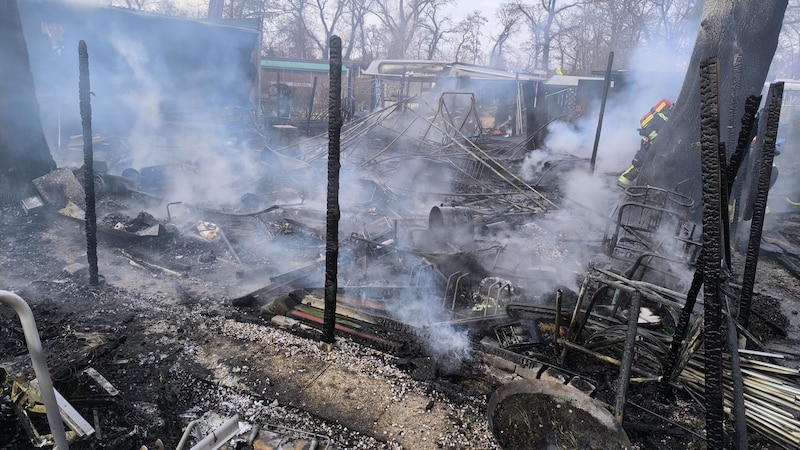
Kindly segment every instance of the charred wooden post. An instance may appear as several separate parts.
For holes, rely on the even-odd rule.
[[[618,389],[616,397],[614,413],[617,423],[622,425],[624,416],[624,412],[630,380],[632,364],[635,354],[638,320],[640,309],[642,295],[639,291],[635,291],[632,296],[629,308],[628,319],[628,325],[624,344],[618,381]]]
[[[340,214],[339,200],[340,144],[340,136],[342,123],[341,112],[341,82],[342,60],[341,38],[333,35],[330,42],[330,63],[329,115],[328,132],[329,136],[326,232],[325,296],[325,306],[323,328],[325,339],[330,344],[335,343],[335,329],[336,299],[338,288],[337,278],[338,274],[338,233]]]
[[[601,103],[596,133],[590,164],[590,174],[594,173],[596,159],[604,114],[605,106],[608,94],[609,87],[611,80],[611,72],[613,64],[614,52],[609,52],[607,68],[605,75],[603,95],[602,94]]]
[[[729,197],[732,201],[734,207],[731,217],[731,226],[730,230],[731,236],[735,237],[738,224],[738,219],[741,215],[742,209],[741,200],[744,183],[735,184],[736,177],[743,162],[748,154],[750,144],[755,136],[756,127],[754,127],[756,121],[756,117],[762,96],[749,95],[745,103],[745,109],[741,121],[742,126],[739,134],[736,148],[731,156],[727,169],[727,176]]]
[[[677,324],[675,336],[664,366],[664,377],[662,383],[662,395],[666,393],[670,383],[676,380],[680,370],[675,371],[678,356],[687,332],[692,313],[703,282],[702,270],[698,268],[694,276],[689,290],[687,294],[687,299]],[[727,167],[727,186],[729,193],[733,192],[734,181],[744,159],[747,155],[750,143],[755,135],[754,128],[756,121],[756,115],[761,100],[760,96],[749,96],[746,101],[745,110],[742,119],[742,128],[740,132],[736,148]],[[742,209],[740,199],[741,195],[737,192],[734,196],[736,204],[734,211],[735,216],[741,213]],[[730,232],[735,236],[735,230],[736,220]],[[702,254],[697,265],[702,265]],[[736,186],[742,187],[742,182]]]
[[[721,232],[721,244],[720,248],[722,258],[727,269],[726,274],[730,274],[732,268],[731,255],[730,229],[729,216],[729,197],[726,162],[727,158],[726,147],[725,142],[719,142],[718,149],[719,179],[719,209]]]
[[[750,228],[750,235],[738,308],[738,321],[744,328],[748,326],[753,291],[759,254],[772,171],[780,114],[782,103],[784,84],[780,82],[771,85],[768,94],[767,118],[766,123],[762,125],[764,129],[763,138],[759,144],[762,155],[758,169],[757,191],[753,207],[753,215]]]
[[[702,265],[704,284],[705,391],[706,421],[709,448],[724,448],[724,418],[722,372],[722,355],[724,346],[719,282],[721,274],[721,219],[721,193],[722,187],[721,180],[720,147],[719,86],[718,58],[712,58],[703,62],[700,67],[700,76],[701,102],[700,107],[701,129],[702,199],[703,252]]]
[[[97,229],[95,203],[93,160],[92,132],[89,68],[88,63],[88,51],[85,41],[81,40],[79,44],[79,94],[80,112],[83,134],[84,170],[85,210],[85,227],[87,242],[87,254],[89,269],[89,285],[97,285],[99,282],[97,248]]]
[[[734,444],[735,450],[746,450],[748,447],[747,421],[745,413],[744,384],[739,355],[738,337],[736,324],[730,314],[727,301],[726,299],[725,304],[725,313],[727,337],[727,344],[730,356],[731,370],[731,380],[733,387],[733,398],[734,430],[736,438]]]
[[[697,298],[703,285],[703,273],[699,266],[694,274],[687,296],[686,301],[679,317],[672,343],[664,364],[661,392],[662,397],[668,392],[671,383],[679,377],[681,366],[676,365],[683,343],[686,338],[689,328],[692,312],[696,303]],[[701,266],[705,258],[703,252],[698,259],[698,265]]]

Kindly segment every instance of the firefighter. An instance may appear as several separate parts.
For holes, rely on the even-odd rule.
[[[666,99],[662,99],[654,106],[650,110],[640,121],[639,133],[642,137],[639,149],[635,155],[629,167],[618,177],[617,184],[623,187],[630,185],[635,181],[639,174],[641,164],[653,141],[657,138],[658,134],[668,120],[673,108],[673,103]]]

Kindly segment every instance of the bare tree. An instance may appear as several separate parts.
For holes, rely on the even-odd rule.
[[[350,34],[350,38],[345,41],[345,47],[343,53],[343,59],[346,61],[352,61],[354,57],[354,50],[358,49],[359,56],[362,61],[366,61],[368,53],[366,53],[367,43],[366,18],[368,13],[372,7],[373,0],[347,0],[348,15]]]
[[[407,52],[420,28],[421,21],[425,19],[427,10],[436,9],[447,3],[442,0],[387,0],[375,3],[375,14],[383,27],[387,40],[386,57],[392,59],[401,59],[407,56]]]
[[[324,57],[329,54],[329,42],[338,24],[344,21],[344,17],[346,10],[346,2],[338,0],[334,1],[324,0],[309,0],[309,13],[313,13],[315,21],[308,20],[304,28],[309,34],[309,39],[314,42],[321,56]],[[336,34],[343,34],[342,30],[337,30]],[[304,21],[312,17],[303,16]],[[316,28],[319,32],[312,32]]]
[[[581,0],[540,0],[536,3],[532,4],[518,4],[518,9],[527,19],[534,43],[541,43],[541,54],[539,59],[535,63],[533,68],[547,70],[550,62],[550,53],[552,42],[555,37],[561,30],[553,28],[558,15],[571,8],[581,5]]]
[[[505,45],[518,28],[521,21],[521,13],[517,7],[513,4],[503,4],[496,12],[498,18],[500,22],[501,28],[499,34],[494,38],[494,42],[490,54],[489,63],[491,67],[505,68],[506,64],[505,55]]]
[[[800,74],[800,0],[790,0],[786,12],[778,48],[772,67],[775,73],[789,74],[788,78],[796,79]]]
[[[318,56],[313,50],[316,46],[310,38],[311,34],[307,28],[306,18],[308,17],[309,11],[312,0],[285,0],[282,4],[283,8],[280,22],[276,30],[279,36],[283,37],[282,43],[279,43],[276,47],[281,49],[284,54],[279,56],[307,59]]]
[[[468,15],[457,24],[454,30],[454,34],[458,36],[455,52],[455,57],[456,61],[477,64],[482,63],[481,50],[481,38],[484,36],[481,30],[489,20],[481,14],[481,12],[477,10]]]
[[[268,0],[230,0],[223,2],[225,3],[223,16],[226,18],[239,18],[262,17],[270,10],[277,9],[277,5],[273,4],[273,2]]]
[[[362,50],[365,60],[385,57],[386,51],[389,45],[389,38],[384,31],[383,27],[372,23],[365,28],[365,36],[364,47]]]
[[[421,57],[428,60],[433,60],[441,52],[440,45],[446,35],[452,32],[451,21],[448,16],[441,17],[441,8],[436,7],[426,9],[423,14],[423,20],[420,21],[420,30],[423,32],[419,39],[425,51]],[[447,2],[441,2],[442,6]]]
[[[113,0],[108,3],[112,6],[128,9],[166,14],[177,14],[177,7],[174,0]]]

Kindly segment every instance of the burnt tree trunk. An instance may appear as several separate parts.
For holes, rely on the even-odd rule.
[[[56,165],[50,153],[42,128],[27,49],[16,0],[0,0],[0,204],[9,204],[36,193],[31,181],[55,169]]]
[[[691,197],[697,206],[701,204],[700,123],[700,90],[699,67],[701,62],[713,57],[719,57],[719,68],[721,141],[730,156],[736,145],[747,95],[760,95],[777,46],[777,42],[788,0],[763,1],[759,0],[706,0],[696,41],[685,79],[669,120],[646,156],[637,183],[674,189]]]

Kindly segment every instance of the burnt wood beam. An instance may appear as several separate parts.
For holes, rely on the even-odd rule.
[[[83,135],[84,172],[85,210],[85,229],[87,244],[87,256],[89,268],[89,285],[95,285],[99,284],[97,248],[97,227],[95,203],[95,191],[93,163],[92,126],[88,56],[88,51],[85,41],[81,40],[78,47],[79,59],[79,104]]]
[[[722,369],[723,338],[720,289],[721,263],[722,256],[721,195],[722,186],[720,156],[719,79],[719,58],[711,58],[700,64],[700,79],[701,101],[700,108],[701,130],[702,203],[703,249],[702,265],[704,284],[704,313],[705,397],[707,440],[709,448],[724,448],[724,421]]]
[[[325,306],[323,328],[325,341],[331,344],[335,343],[335,326],[338,266],[338,257],[339,249],[338,240],[340,213],[339,198],[339,174],[341,166],[340,157],[340,137],[342,124],[341,109],[341,91],[342,47],[341,38],[334,35],[330,41],[330,73],[328,136],[329,141],[328,152],[328,171],[326,233],[325,292]]]
[[[762,124],[763,133],[758,133],[765,137],[758,142],[759,154],[757,172],[757,188],[753,205],[753,214],[750,229],[750,234],[743,276],[742,287],[739,302],[737,320],[744,328],[748,326],[761,240],[772,173],[772,166],[774,158],[783,94],[784,84],[781,82],[770,85],[766,106],[767,116],[766,122]]]

